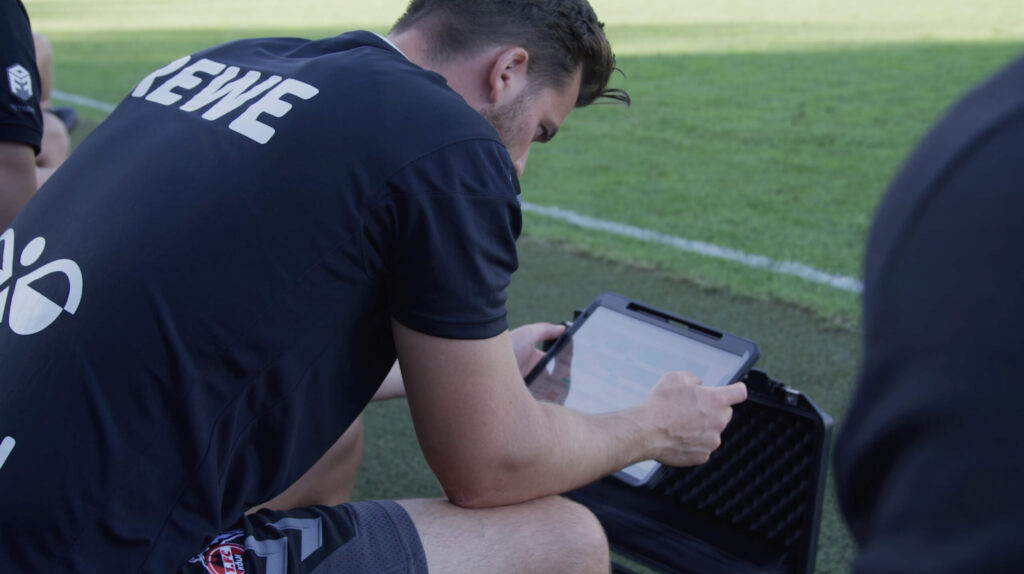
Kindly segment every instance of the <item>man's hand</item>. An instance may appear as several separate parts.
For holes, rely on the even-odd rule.
[[[722,433],[732,416],[732,406],[747,399],[747,389],[743,383],[736,383],[722,387],[703,387],[698,377],[686,372],[673,372],[665,375],[652,390],[644,404],[639,407],[653,428],[658,430],[653,447],[656,461],[672,466],[691,466],[706,463],[711,453],[720,446]]]
[[[509,333],[520,374],[524,377],[532,370],[544,355],[544,351],[538,350],[537,345],[542,342],[555,339],[565,332],[566,328],[562,325],[557,325],[549,323],[536,323],[518,327]]]
[[[572,367],[574,348],[574,341],[570,337],[562,346],[560,350],[548,367],[540,371],[538,375],[530,384],[530,392],[538,400],[564,406],[567,401],[572,381]]]

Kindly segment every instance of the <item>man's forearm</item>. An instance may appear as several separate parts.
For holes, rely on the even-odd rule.
[[[425,457],[453,504],[468,506],[492,506],[516,503],[566,491],[641,460],[654,459],[680,466],[703,463],[720,442],[720,434],[732,416],[731,405],[746,399],[745,386],[703,388],[697,378],[687,373],[671,373],[662,378],[641,406],[611,414],[585,415],[554,405],[535,401],[523,383],[507,333],[480,341],[443,339],[415,332],[395,322],[393,328],[415,427]]]
[[[34,150],[29,146],[21,143],[0,141],[0,233],[8,227],[16,214],[28,200],[36,189],[36,179]]]
[[[599,415],[587,415],[553,404],[538,402],[534,417],[521,422],[505,449],[494,449],[494,459],[481,466],[490,468],[464,487],[446,488],[446,493],[455,505],[470,507],[487,507],[513,504],[549,495],[562,493],[590,482],[636,462],[654,457],[653,431],[644,420],[640,408]]]

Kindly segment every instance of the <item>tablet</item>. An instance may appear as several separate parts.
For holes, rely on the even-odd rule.
[[[607,413],[632,407],[641,404],[655,384],[669,371],[688,371],[700,378],[704,386],[722,386],[741,379],[759,357],[758,345],[754,342],[642,304],[614,293],[605,293],[596,299],[555,343],[525,379],[531,392],[538,400],[553,402],[589,414]],[[634,464],[615,473],[616,477],[631,485],[640,485],[649,481],[661,466],[656,461],[650,460]]]

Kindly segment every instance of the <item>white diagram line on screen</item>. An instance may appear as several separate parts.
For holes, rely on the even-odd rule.
[[[523,211],[558,220],[580,228],[607,233],[671,247],[682,251],[737,263],[752,268],[795,277],[843,291],[858,294],[863,290],[863,283],[857,278],[832,274],[797,262],[775,260],[765,256],[750,254],[733,249],[606,220],[595,218],[558,207],[544,206],[522,202]],[[52,94],[55,99],[109,113],[116,107],[112,104],[77,95],[54,90]]]

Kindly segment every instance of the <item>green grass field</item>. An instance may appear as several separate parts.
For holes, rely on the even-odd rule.
[[[941,111],[969,86],[1018,54],[1024,33],[1024,17],[1014,1],[987,0],[966,5],[955,0],[882,2],[788,0],[778,3],[669,1],[607,1],[594,3],[607,25],[625,75],[614,82],[634,94],[634,107],[602,106],[574,112],[555,144],[535,150],[523,184],[527,201],[785,261],[795,261],[832,274],[858,276],[863,240],[874,206],[904,155]],[[265,0],[250,2],[178,2],[150,0],[140,2],[28,0],[35,27],[51,36],[60,54],[58,88],[106,101],[116,101],[143,75],[162,63],[210,44],[250,35],[325,36],[357,26],[384,32],[404,6],[400,0],[375,3],[302,1],[283,4]],[[829,320],[850,326],[858,322],[858,295],[793,278],[602,233],[584,233],[559,221],[534,216],[527,222],[527,235],[562,242],[599,256],[661,270],[701,284],[745,295],[804,306]]]
[[[807,0],[699,2],[695,0],[592,0],[616,48],[623,73],[613,83],[633,94],[634,106],[597,106],[572,113],[554,143],[534,149],[523,185],[525,201],[783,261],[794,261],[834,275],[857,277],[873,210],[901,161],[931,123],[965,90],[1024,50],[1024,8],[1014,0]],[[602,290],[613,289],[758,340],[764,349],[761,367],[808,393],[840,421],[857,368],[859,299],[856,293],[603,232],[585,230],[548,217],[527,214],[521,270],[509,295],[513,323],[563,318]],[[148,71],[191,51],[234,38],[262,35],[326,36],[357,27],[383,32],[401,12],[405,0],[355,1],[189,0],[25,0],[35,28],[49,35],[57,50],[58,90],[116,103]],[[401,403],[372,406],[369,416],[366,468],[357,486],[358,497],[436,495],[437,489],[419,455]],[[818,572],[845,572],[854,550],[830,498],[823,519]],[[102,120],[102,112],[79,108],[88,123]]]

